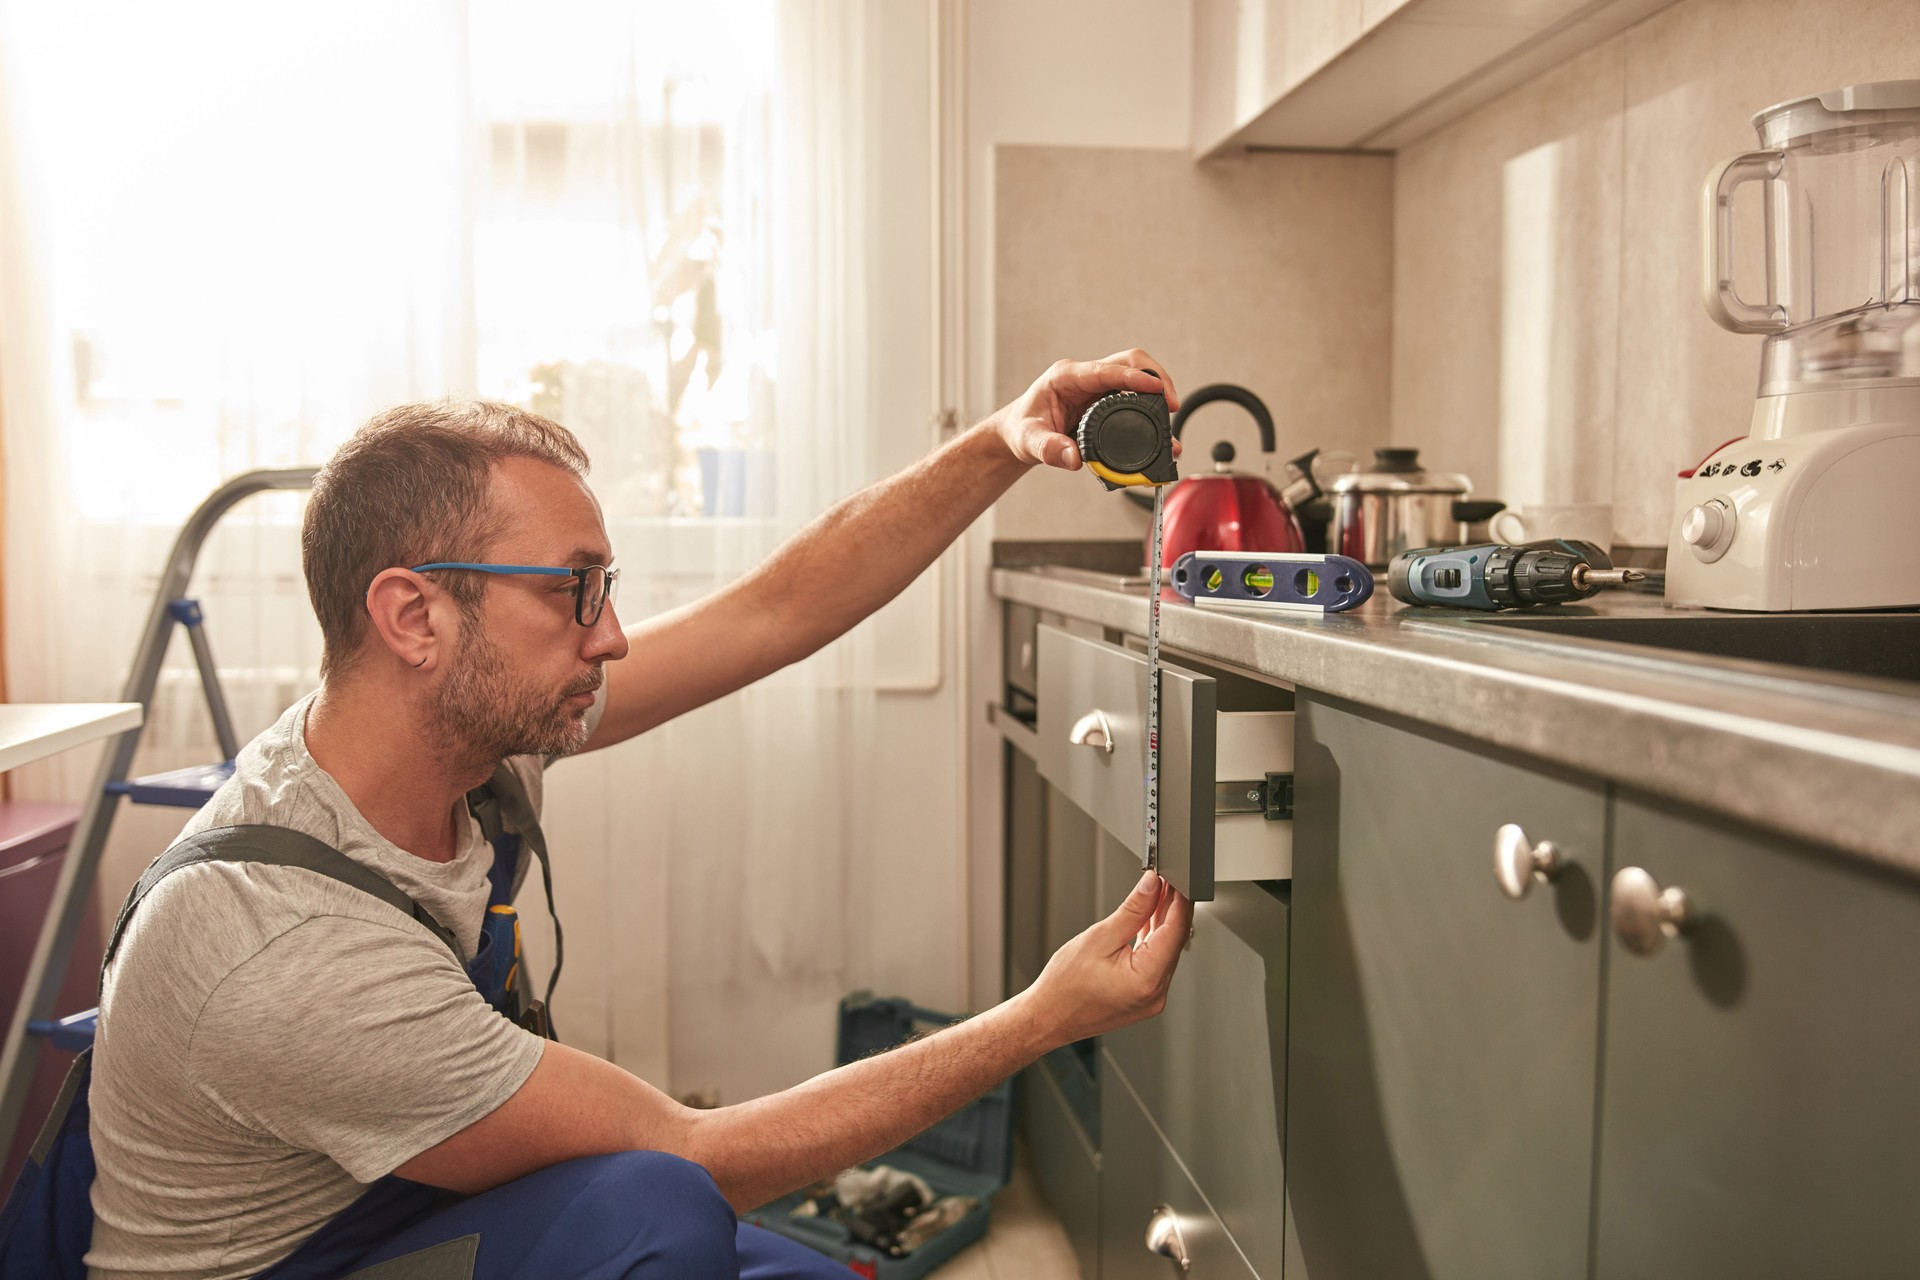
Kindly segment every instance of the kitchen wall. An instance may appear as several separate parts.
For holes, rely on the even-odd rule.
[[[1700,302],[1700,188],[1717,160],[1757,145],[1748,119],[1772,103],[1855,82],[1911,77],[1920,66],[1920,5],[1913,0],[1682,0],[1611,40],[1507,93],[1399,152],[1394,165],[1392,430],[1395,441],[1423,448],[1431,465],[1470,474],[1478,492],[1510,501],[1612,501],[1618,542],[1664,547],[1671,517],[1674,474],[1748,426],[1762,339],[1725,332],[1708,318]],[[1748,246],[1761,234],[1756,199],[1741,208]]]
[[[1262,457],[1251,417],[1230,404],[1197,413],[1182,440],[1192,448],[1184,469],[1209,469],[1212,442],[1225,438],[1237,448],[1236,470],[1264,470],[1278,479],[1285,459],[1314,448],[1362,450],[1384,442],[1389,419],[1386,365],[1391,324],[1392,160],[1386,156],[1262,152],[1198,166],[1183,152],[1125,149],[1001,147],[996,157],[996,399],[1009,400],[1056,355],[1097,355],[1138,344],[1162,360],[1181,391],[1220,381],[1244,384],[1265,401],[1276,419],[1276,453]],[[1086,474],[1052,471],[1033,474],[997,505],[995,531],[1000,539],[1140,537],[1147,527],[1147,513],[1110,495]]]

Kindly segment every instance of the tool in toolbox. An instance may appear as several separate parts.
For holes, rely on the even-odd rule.
[[[1604,588],[1620,586],[1645,579],[1644,571],[1614,567],[1607,553],[1590,541],[1559,539],[1519,545],[1493,543],[1447,548],[1433,547],[1403,551],[1389,566],[1388,588],[1394,597],[1409,604],[1446,606],[1494,611],[1583,600]]]
[[[1371,598],[1375,580],[1362,562],[1335,554],[1216,552],[1201,551],[1184,554],[1173,566],[1174,590],[1199,606],[1251,608],[1318,614],[1348,610]]]
[[[1149,565],[1147,780],[1145,850],[1148,870],[1158,870],[1158,781],[1160,710],[1160,667],[1159,646],[1165,487],[1177,481],[1172,431],[1165,398],[1157,393],[1117,392],[1103,396],[1085,410],[1076,431],[1076,443],[1089,468],[1108,491],[1144,486],[1153,486],[1152,532]]]

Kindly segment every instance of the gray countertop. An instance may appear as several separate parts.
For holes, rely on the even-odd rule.
[[[1349,613],[1317,617],[1165,604],[1161,638],[1165,646],[1402,716],[1914,873],[1920,873],[1920,684],[1811,673],[1792,668],[1563,638],[1490,626],[1457,610],[1411,609],[1387,597],[1382,583],[1372,601]],[[1146,588],[1120,576],[1041,568],[993,571],[992,590],[998,597],[1136,635],[1145,635]],[[1586,614],[1676,616],[1657,597],[1616,591],[1564,610]]]

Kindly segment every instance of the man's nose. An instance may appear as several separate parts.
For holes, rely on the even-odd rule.
[[[613,602],[608,600],[593,626],[589,628],[581,656],[589,661],[616,661],[626,657],[630,644],[619,622]]]

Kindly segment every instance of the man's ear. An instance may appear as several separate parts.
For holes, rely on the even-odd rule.
[[[367,611],[373,628],[391,654],[409,667],[430,670],[449,652],[452,641],[452,601],[438,585],[411,570],[390,567],[375,577],[366,594]]]

